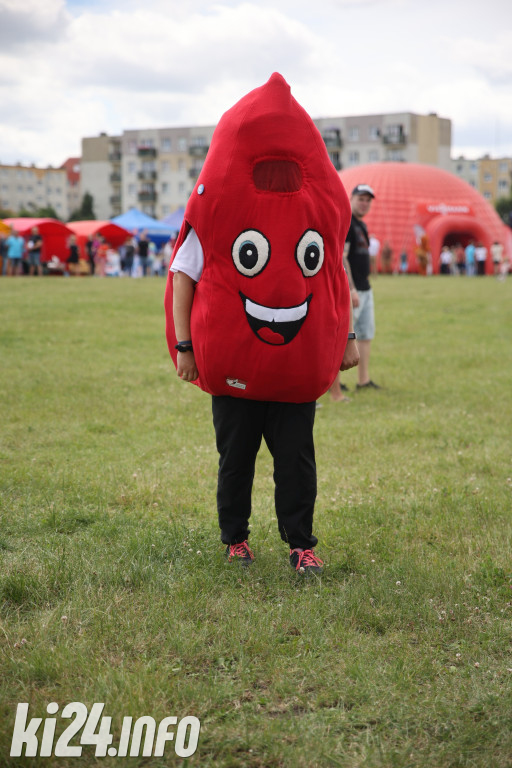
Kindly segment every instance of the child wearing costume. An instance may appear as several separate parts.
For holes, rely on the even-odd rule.
[[[316,487],[316,471],[313,434],[316,399],[327,390],[338,372],[357,365],[359,356],[353,333],[348,281],[342,263],[343,246],[351,218],[350,203],[315,124],[293,97],[283,77],[275,72],[266,84],[250,92],[223,115],[214,133],[208,154],[186,209],[183,224],[174,249],[165,296],[167,342],[179,376],[210,393],[219,459],[217,502],[220,530],[228,558],[250,564],[254,557],[248,544],[252,486],[257,452],[264,438],[274,461],[275,501],[280,536],[290,547],[290,563],[298,570],[320,572],[322,563],[313,551],[318,541],[312,532]]]

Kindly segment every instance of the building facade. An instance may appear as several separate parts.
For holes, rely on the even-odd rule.
[[[68,219],[70,212],[70,204],[68,182],[68,174],[66,168],[38,168],[34,166],[24,166],[20,164],[14,165],[0,165],[0,207],[11,212],[15,215],[23,210],[29,213],[35,212],[40,208],[52,207],[62,221]]]
[[[432,114],[424,116],[411,113],[393,113],[387,114],[330,118],[322,118],[314,120],[323,137],[333,163],[339,170],[361,164],[386,161],[423,163],[436,166],[446,170],[450,170],[451,136],[451,120]]]
[[[481,193],[487,201],[493,204],[500,198],[512,195],[512,158],[491,158],[488,154],[478,160],[471,160],[462,156],[452,160],[451,171]]]
[[[186,203],[195,184],[208,150],[215,126],[128,130],[119,137],[100,136],[82,139],[81,195],[89,192],[93,197],[96,216],[101,219],[110,218],[133,207],[159,219],[163,218]],[[451,121],[433,114],[424,116],[411,113],[394,113],[380,115],[331,118],[321,118],[314,120],[323,137],[332,161],[337,169],[369,162],[394,161],[426,163],[450,170]]]

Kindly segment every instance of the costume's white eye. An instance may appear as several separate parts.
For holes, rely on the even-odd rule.
[[[316,231],[312,230],[307,230],[302,236],[297,245],[296,250],[296,260],[305,277],[311,277],[318,273],[322,266],[324,258],[324,244],[322,236]]]
[[[262,233],[256,230],[245,230],[235,240],[232,247],[232,257],[237,270],[247,277],[252,277],[260,273],[265,267],[268,262],[270,255],[270,243]]]

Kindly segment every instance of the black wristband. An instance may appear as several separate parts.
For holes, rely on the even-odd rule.
[[[349,332],[348,335],[348,340],[356,340],[357,338],[356,333],[354,332]]]
[[[183,342],[179,342],[175,345],[175,349],[179,352],[184,352],[193,351],[192,342],[190,341],[185,341]]]

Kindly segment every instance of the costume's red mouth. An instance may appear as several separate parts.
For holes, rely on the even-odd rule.
[[[283,308],[268,307],[254,302],[240,292],[246,316],[251,329],[260,340],[271,345],[283,345],[289,343],[297,334],[307,316],[312,293],[299,305]]]

